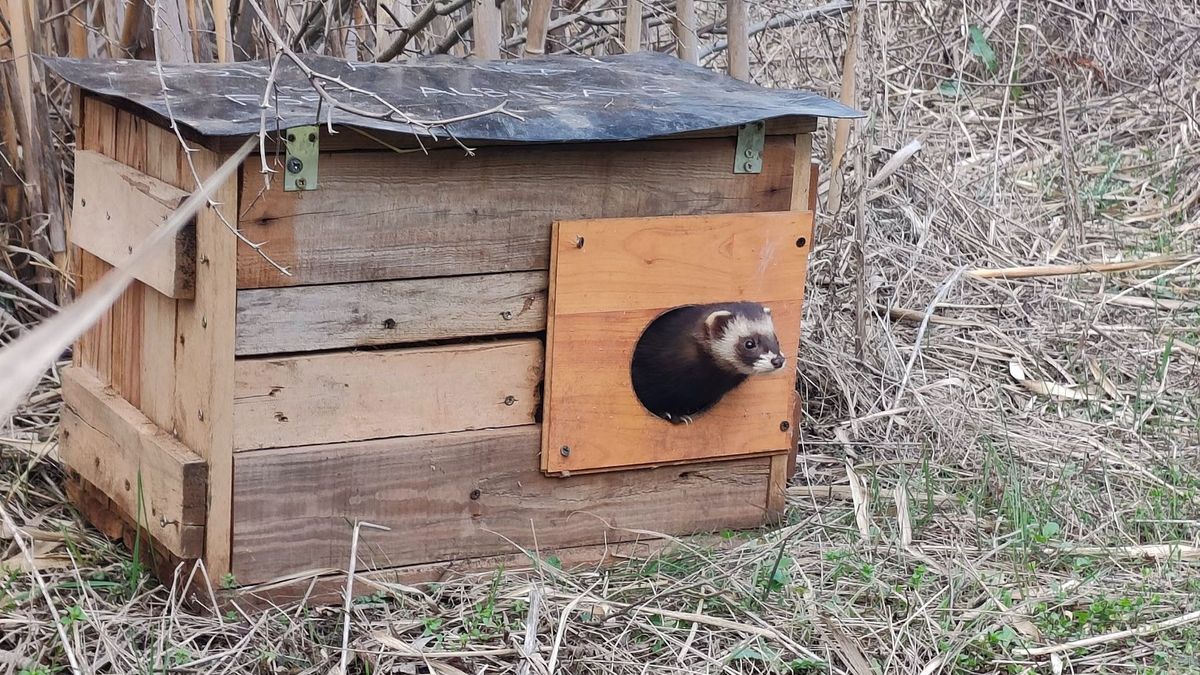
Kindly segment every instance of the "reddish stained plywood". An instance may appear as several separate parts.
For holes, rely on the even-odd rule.
[[[542,465],[549,473],[572,473],[789,451],[791,435],[782,423],[791,421],[794,390],[794,354],[798,345],[808,246],[811,239],[811,213],[791,211],[747,214],[563,221],[555,225],[552,259]],[[630,382],[629,368],[635,343],[649,321],[673,306],[736,300],[759,301],[771,308],[779,337],[790,363],[782,372],[750,379],[690,425],[676,426],[652,415],[637,400]]]

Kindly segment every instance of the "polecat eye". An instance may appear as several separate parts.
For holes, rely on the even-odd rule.
[[[751,339],[747,339],[743,344],[744,348],[748,350],[753,350],[756,346],[755,340]]]

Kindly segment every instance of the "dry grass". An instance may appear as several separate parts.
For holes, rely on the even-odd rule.
[[[547,558],[534,571],[456,578],[422,591],[392,587],[354,605],[351,615],[351,671],[366,673],[600,673],[703,672],[969,673],[982,672],[1153,673],[1200,672],[1200,548],[1200,104],[1200,8],[1187,1],[937,2],[865,3],[857,103],[873,115],[850,139],[842,211],[822,214],[811,269],[800,374],[806,407],[800,461],[785,528],[733,535],[728,549],[694,549],[683,541],[670,554],[605,570],[560,570]],[[335,672],[341,656],[342,613],[293,607],[209,617],[192,615],[66,507],[54,451],[57,393],[53,371],[0,439],[0,505],[32,540],[30,551],[67,639],[9,531],[2,533],[0,592],[0,673],[63,671],[68,650],[97,672]],[[848,18],[836,17],[760,35],[751,72],[760,83],[838,91]],[[968,274],[973,269],[1138,259],[1175,254],[1174,264],[1132,271],[986,279]],[[28,295],[0,282],[0,337],[9,340],[46,312]],[[0,267],[25,279],[30,258],[10,244]],[[880,176],[897,151],[915,139],[921,149]],[[752,8],[751,24],[784,6],[769,2]],[[816,154],[827,157],[826,132]]]

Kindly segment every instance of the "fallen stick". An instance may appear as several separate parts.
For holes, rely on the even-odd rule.
[[[1100,262],[1058,265],[1047,265],[1016,267],[993,269],[978,269],[967,272],[968,276],[978,279],[990,279],[994,278],[1009,279],[1031,278],[1096,273],[1108,273],[1139,270],[1173,266],[1185,261],[1187,257],[1180,255],[1167,255],[1131,261],[1115,262]]]
[[[1159,622],[1148,624],[1125,630],[1049,646],[1017,651],[1031,657],[1042,656],[1123,640],[1132,637],[1141,637],[1195,622],[1200,619],[1200,611],[1195,611],[1187,614]]]

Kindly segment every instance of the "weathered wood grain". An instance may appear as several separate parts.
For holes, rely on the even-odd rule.
[[[468,158],[461,151],[439,150],[426,155],[393,153],[333,153],[321,155],[321,188],[312,192],[284,192],[279,180],[266,192],[256,169],[248,163],[243,188],[241,228],[250,240],[266,242],[263,250],[292,271],[290,278],[279,273],[244,246],[238,258],[238,288],[251,288],[547,269],[551,223],[558,219],[770,211],[790,207],[794,137],[769,137],[764,148],[764,168],[761,174],[733,174],[730,169],[736,142],[733,138],[628,143],[484,148]]]
[[[246,290],[238,291],[236,351],[239,356],[387,345],[455,338],[537,332],[545,329],[546,272],[535,272]]]
[[[365,569],[516,552],[507,539],[531,550],[645,538],[637,529],[676,535],[759,526],[764,520],[768,459],[753,459],[683,467],[560,478],[543,476],[537,466],[539,427],[528,427],[262,451],[238,455],[235,481],[234,574],[240,583],[254,583],[301,571],[344,566],[354,520],[363,520],[393,528],[390,532],[362,531],[359,551]]]
[[[551,290],[542,465],[547,472],[582,472],[760,454],[786,453],[789,449],[795,362],[803,298],[807,241],[811,236],[811,214],[789,212],[680,217],[604,219],[556,222]],[[674,425],[649,413],[633,392],[629,368],[638,338],[653,319],[672,306],[749,299],[766,304],[772,311],[777,333],[789,362],[781,372],[750,378],[690,425]]]
[[[75,153],[76,186],[72,219],[72,236],[74,243],[112,265],[121,265],[152,232],[163,224],[170,215],[187,197],[187,193],[141,171],[91,150],[82,150]],[[136,278],[169,297],[180,298],[190,297],[194,291],[193,283],[195,253],[193,228],[185,227],[173,240],[162,247],[148,264],[138,271]]]
[[[289,357],[240,359],[236,360],[234,445],[237,451],[523,425],[533,421],[542,373],[542,343],[536,339],[513,339],[486,343],[372,351],[338,352]]]
[[[63,414],[64,437],[60,450],[64,463],[109,496],[129,518],[142,524],[148,532],[169,550],[183,557],[198,557],[202,550],[207,490],[205,464],[202,459],[156,425],[127,401],[82,369],[70,368],[63,371],[63,394],[66,405]]]
[[[236,174],[215,192],[213,199],[217,206],[200,210],[195,221],[197,260],[194,299],[177,301],[176,318],[174,428],[180,440],[207,461],[209,472],[209,490],[204,557],[210,578],[218,580],[229,571],[233,460],[234,337],[235,333],[237,239],[230,234],[226,223],[237,223],[237,178]],[[204,179],[218,169],[225,158],[200,147],[190,155],[200,177]]]

